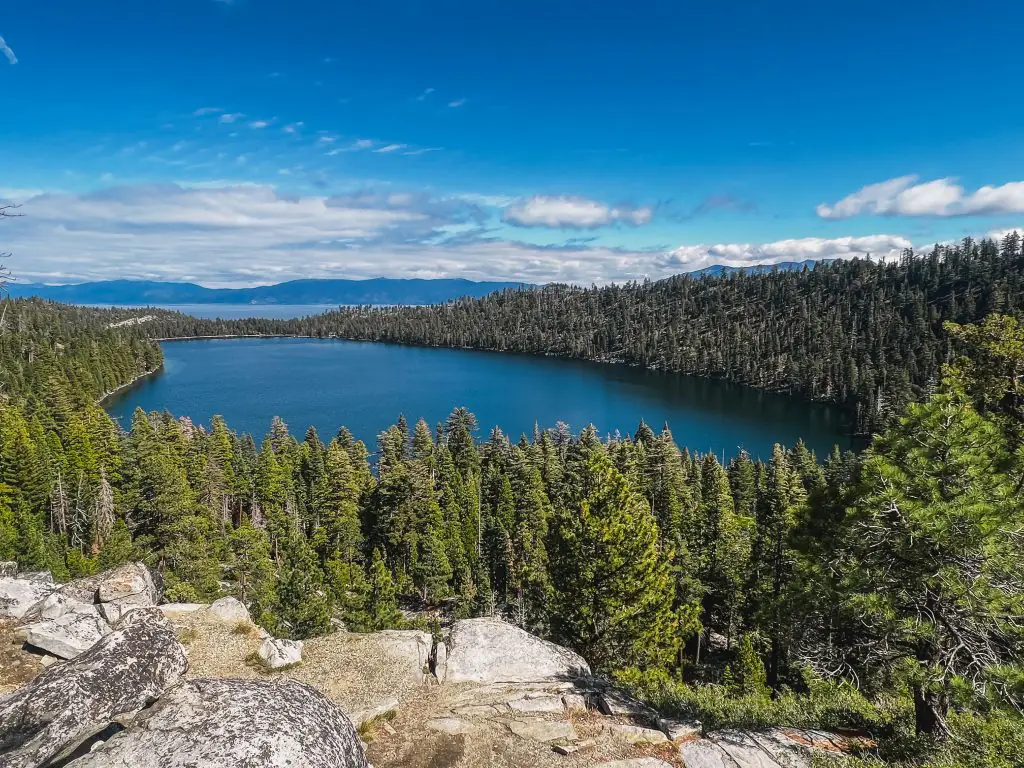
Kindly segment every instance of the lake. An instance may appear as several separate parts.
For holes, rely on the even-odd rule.
[[[514,440],[522,433],[532,434],[535,423],[549,428],[561,419],[577,431],[592,422],[602,434],[634,432],[642,418],[658,430],[667,421],[679,446],[730,457],[744,447],[756,456],[767,457],[774,442],[791,445],[801,438],[821,455],[834,446],[851,447],[848,418],[838,409],[724,382],[621,366],[544,357],[346,341],[277,338],[173,341],[164,343],[165,370],[112,397],[104,405],[126,427],[135,408],[166,410],[207,426],[213,414],[222,414],[233,429],[263,437],[273,415],[280,415],[299,438],[311,424],[328,440],[343,424],[373,449],[377,435],[404,413],[411,425],[422,416],[433,426],[457,406],[465,406],[477,415],[483,438],[497,424]]]

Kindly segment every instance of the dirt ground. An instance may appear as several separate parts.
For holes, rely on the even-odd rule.
[[[0,696],[9,693],[34,678],[43,667],[43,656],[23,651],[23,642],[16,632],[16,621],[12,619],[0,619]]]

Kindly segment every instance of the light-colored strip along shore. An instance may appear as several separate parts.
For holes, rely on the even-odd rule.
[[[136,326],[156,319],[156,315],[147,315],[143,316],[130,318],[122,321],[111,323],[106,326],[109,329],[125,327]]]
[[[131,387],[142,380],[157,373],[162,367],[162,365],[147,371],[133,378],[129,381],[111,390],[104,393],[96,402],[97,405],[101,405],[110,397],[126,389]]]

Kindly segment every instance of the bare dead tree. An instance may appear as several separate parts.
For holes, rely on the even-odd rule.
[[[8,300],[8,285],[16,279],[11,272],[2,262],[10,257],[9,253],[0,252],[0,300],[2,300],[4,305],[2,312],[0,312],[0,335],[5,331],[5,322],[7,309],[9,304]],[[20,216],[21,214],[13,213],[19,206],[12,204],[0,205],[0,219]]]

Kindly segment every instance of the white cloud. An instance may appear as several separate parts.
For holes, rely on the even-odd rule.
[[[5,41],[2,36],[0,39],[0,51],[4,54],[11,65],[17,64],[18,60],[14,52]]]
[[[1024,227],[1017,227],[1006,229],[990,231],[986,236],[998,243],[1005,237],[1015,231],[1019,236],[1024,237]]]
[[[849,258],[870,253],[874,259],[893,258],[912,243],[904,237],[888,234],[830,239],[806,238],[759,244],[735,243],[684,245],[669,251],[616,249],[572,240],[562,246],[541,246],[490,237],[480,230],[488,220],[483,204],[504,205],[507,199],[466,195],[439,197],[416,191],[359,192],[341,196],[284,196],[269,186],[229,180],[154,186],[118,187],[88,194],[42,193],[23,201],[22,216],[5,224],[4,247],[16,254],[10,265],[25,281],[69,282],[124,277],[195,281],[210,285],[266,283],[303,277],[457,277],[588,284],[663,277],[716,264],[739,266],[790,261]]]
[[[261,120],[255,120],[248,123],[249,127],[253,129],[262,129],[267,127],[270,125],[270,121]]]
[[[426,100],[430,94],[434,93],[435,89],[431,87],[432,88],[426,88],[421,94],[416,97],[416,101],[420,101],[421,102]]]
[[[624,223],[638,226],[650,223],[653,212],[651,208],[626,206],[613,207],[601,202],[584,198],[565,196],[535,196],[516,203],[507,208],[504,215],[504,221],[517,226],[585,229],[605,226],[615,223]]]
[[[232,123],[245,116],[241,113],[225,113],[220,116],[219,121],[222,123],[228,124]]]
[[[404,149],[408,146],[405,144],[388,144],[372,151],[379,153],[391,153],[400,150]]]
[[[217,107],[205,107],[197,109],[193,112],[193,116],[198,117],[214,114],[220,113],[221,109]]]
[[[970,194],[951,177],[918,183],[918,176],[908,175],[869,185],[831,205],[822,203],[815,208],[818,216],[823,218],[844,219],[862,214],[947,217],[979,214],[1024,213],[1024,182],[1012,182],[999,186],[984,186]]]
[[[687,245],[678,247],[665,255],[662,264],[677,271],[692,271],[715,265],[722,265],[739,267],[810,260],[840,259],[870,256],[877,260],[886,260],[899,257],[903,250],[912,247],[912,242],[903,236],[881,234],[868,236],[827,239],[813,237],[783,240],[764,244],[739,244]]]
[[[451,101],[447,105],[451,108],[457,108],[463,106],[467,103],[467,99],[462,98]]]
[[[301,122],[292,123],[284,126],[282,130],[286,133],[293,134],[297,132],[304,126],[304,123],[300,121]]]
[[[12,188],[0,187],[0,203],[8,204],[21,202],[35,197],[44,194],[43,190],[32,189]]]

